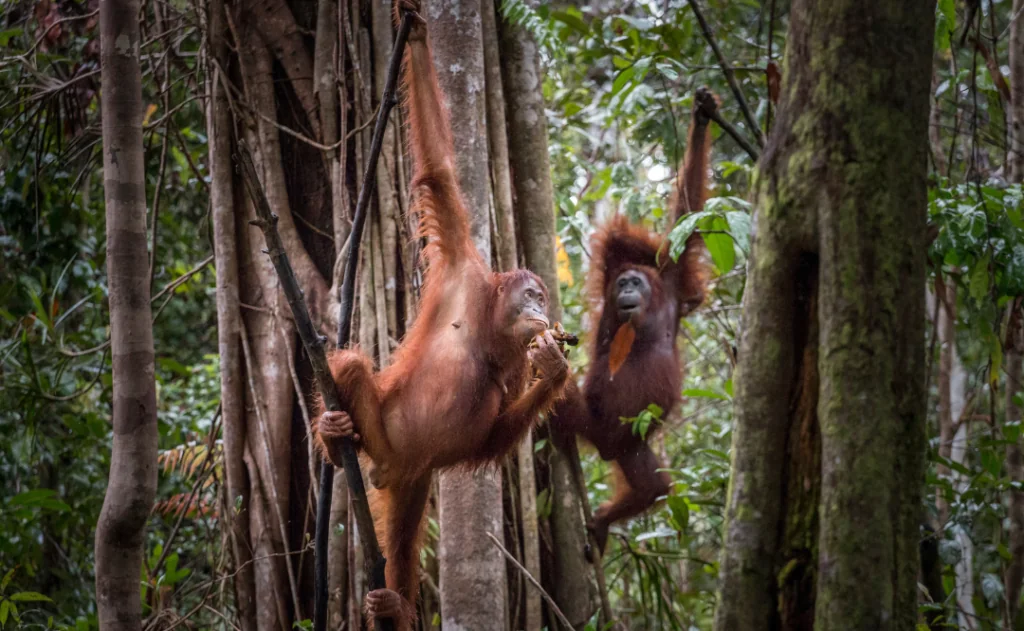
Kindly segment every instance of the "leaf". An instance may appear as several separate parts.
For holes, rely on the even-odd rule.
[[[590,30],[588,25],[577,13],[579,11],[574,8],[567,11],[555,11],[551,13],[551,18],[564,24],[582,34],[586,35]]]
[[[684,250],[686,242],[695,229],[698,222],[706,217],[711,215],[710,211],[703,210],[698,212],[689,214],[683,217],[679,222],[672,230],[669,235],[670,247],[670,256],[673,260],[677,260]]]
[[[769,98],[773,104],[777,105],[779,97],[781,81],[781,73],[775,61],[770,61],[766,68],[766,75]]]
[[[730,271],[735,263],[735,251],[732,236],[719,232],[702,233],[705,243],[720,274],[724,274]],[[715,217],[712,222],[711,230],[724,232],[728,230],[728,224],[723,218]]]
[[[631,321],[628,321],[619,327],[611,343],[609,354],[609,364],[610,376],[612,379],[624,363],[628,355],[635,340],[636,331]]]
[[[23,30],[22,28],[12,28],[0,32],[0,48],[7,47],[11,39],[16,36],[22,34]]]
[[[671,513],[675,525],[680,532],[684,532],[688,529],[689,509],[686,500],[680,496],[669,496],[666,501]]]
[[[611,95],[613,96],[619,93],[633,77],[635,73],[635,66],[631,65],[620,72],[613,82],[612,86]]]
[[[737,246],[745,253],[749,252],[750,235],[752,227],[751,218],[747,212],[741,211],[728,211],[725,215],[729,228],[730,233]]]
[[[969,289],[971,297],[976,301],[980,302],[984,298],[988,291],[989,287],[989,256],[986,255],[974,264],[973,268],[970,272]]]
[[[547,438],[541,439],[536,442],[534,446],[534,453],[538,453],[543,450],[547,443]]]
[[[8,571],[0,582],[0,593],[4,592],[10,583],[12,579],[15,572],[16,568],[12,568],[12,569]]]
[[[991,608],[996,608],[1004,596],[1004,587],[1002,581],[997,575],[990,573],[983,573],[981,581],[982,589],[987,605]]]
[[[960,543],[954,539],[944,539],[939,541],[939,556],[945,565],[954,565],[958,563],[962,557],[962,549]]]
[[[955,0],[938,0],[936,8],[935,46],[938,51],[948,51],[951,44],[951,36],[954,31],[955,33],[956,25]]]
[[[682,392],[684,397],[693,398],[707,398],[723,400],[728,400],[729,397],[721,393],[706,389],[686,389]]]
[[[569,287],[573,286],[574,282],[569,256],[561,239],[556,234],[556,252],[557,274],[559,282]]]
[[[8,618],[11,606],[12,606],[10,602],[6,600],[2,601],[4,602],[0,602],[0,625],[5,625]]]
[[[16,593],[10,596],[10,600],[18,602],[53,602],[50,598],[38,592],[26,591]]]

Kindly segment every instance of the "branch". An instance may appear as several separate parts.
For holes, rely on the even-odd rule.
[[[763,147],[766,141],[757,123],[735,78],[735,74],[715,41],[713,32],[701,11],[696,0],[688,0],[691,7],[697,19],[703,34],[717,59],[731,89],[735,96],[747,123],[757,142],[758,146]]]
[[[568,440],[563,450],[570,466],[575,489],[583,510],[585,521],[589,526],[593,521],[593,515],[587,494],[586,486],[576,440]],[[603,565],[602,552],[594,534],[588,527],[588,543],[590,551],[588,558],[594,566],[595,576],[598,586],[602,615],[604,619],[602,624],[608,624],[615,620],[607,594],[607,588]]]
[[[706,112],[709,118],[716,123],[716,124],[739,144],[741,148],[745,150],[755,163],[759,160],[760,155],[760,151],[749,142],[743,134],[724,118],[719,110],[716,107],[714,110]]]
[[[566,629],[573,629],[574,627],[547,592],[543,588],[534,576],[532,576],[528,570],[515,559],[492,533],[486,532],[487,535],[497,547],[504,556],[519,570],[530,583],[534,585],[551,608],[553,612]]]

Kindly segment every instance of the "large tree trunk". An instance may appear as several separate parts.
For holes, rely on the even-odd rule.
[[[924,276],[928,101],[935,8],[913,1],[796,0],[791,9],[784,85],[778,119],[761,161],[755,235],[749,266],[739,366],[736,377],[736,415],[720,597],[714,628],[740,631],[770,628],[914,629],[917,618],[918,545],[924,460]],[[813,447],[791,440],[804,425],[810,435],[820,430],[820,462]],[[804,557],[785,558],[799,532]],[[820,485],[820,500],[809,503],[801,490],[814,489]],[[786,483],[795,470],[804,476],[803,484]]]
[[[104,503],[95,533],[96,595],[99,623],[103,631],[138,631],[141,627],[140,574],[144,551],[144,530],[155,496],[157,484],[157,450],[158,440],[149,264],[147,251],[144,158],[142,131],[143,108],[139,59],[140,39],[138,20],[139,4],[133,0],[103,0],[100,5],[102,88],[102,119],[107,241],[107,265],[113,370],[113,441],[110,473]]]
[[[440,477],[440,602],[443,628],[504,629],[507,624],[505,562],[486,534],[501,535],[503,526],[502,491],[499,468],[494,467],[468,474],[461,471],[444,472]],[[448,100],[449,111],[458,113],[453,129],[457,173],[466,202],[471,211],[471,235],[485,261],[490,261],[490,180],[488,156],[484,63],[480,0],[437,0],[429,3],[426,9],[440,85]]]
[[[552,322],[562,319],[555,255],[555,227],[554,202],[548,154],[548,139],[537,44],[526,30],[506,22],[501,25],[501,55],[503,82],[508,114],[509,161],[513,175],[516,214],[521,231],[520,244],[525,266],[541,276],[549,291]],[[572,464],[566,455],[552,448],[548,459],[550,487],[552,496],[550,524],[552,536],[555,574],[547,583],[555,588],[553,595],[560,608],[574,626],[580,627],[588,621],[596,609],[596,589],[591,578],[592,573],[584,555],[586,540],[582,506],[573,481]]]

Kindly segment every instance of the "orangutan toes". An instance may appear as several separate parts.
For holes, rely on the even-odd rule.
[[[397,618],[403,615],[404,611],[403,602],[401,596],[395,591],[388,589],[377,589],[369,592],[366,596],[364,608],[366,615],[374,619]]]

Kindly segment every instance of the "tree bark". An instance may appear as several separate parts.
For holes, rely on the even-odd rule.
[[[937,283],[935,295],[941,298],[936,326],[940,345],[940,360],[938,380],[940,437],[939,455],[959,465],[966,465],[969,424],[962,419],[966,401],[966,385],[967,375],[956,348],[956,313],[957,293],[954,285]],[[954,599],[959,628],[965,630],[974,629],[977,625],[973,600],[973,543],[969,534],[959,525],[950,524],[950,499],[939,494],[937,501],[940,528],[951,529],[961,552],[960,558],[954,565]],[[956,494],[966,491],[969,480],[962,475],[943,466],[937,469],[941,475],[948,476]]]
[[[739,365],[736,377],[736,419],[716,630],[780,628],[779,579],[788,577],[779,534],[797,518],[804,521],[812,555],[813,601],[796,621],[822,629],[914,629],[917,619],[918,546],[924,464],[924,240],[928,138],[928,102],[935,9],[917,2],[864,3],[851,0],[797,0],[791,8],[784,84],[778,119],[760,164],[754,243],[749,264]],[[810,510],[820,526],[794,512],[803,504],[788,501],[786,438],[812,400],[820,426],[821,466],[806,469],[821,482],[820,500]]]
[[[504,21],[501,26],[501,66],[508,121],[509,162],[513,176],[515,209],[521,231],[519,244],[525,266],[540,275],[549,290],[551,318],[554,322],[562,318],[555,255],[555,224],[553,191],[550,175],[547,129],[542,90],[538,48],[528,31]],[[591,578],[591,569],[584,555],[587,540],[582,507],[573,482],[572,465],[564,454],[552,448],[548,459],[552,501],[550,524],[553,539],[555,576],[550,582],[554,587],[553,596],[559,607],[574,626],[581,627],[590,619],[596,608],[596,589]]]
[[[105,184],[107,265],[113,370],[113,440],[109,480],[95,536],[97,612],[102,631],[139,631],[142,613],[139,580],[144,552],[144,531],[157,489],[157,454],[158,438],[154,368],[154,349],[150,303],[149,260],[147,249],[144,158],[142,130],[143,109],[140,64],[139,2],[133,0],[104,0],[100,5],[102,89],[102,134]]]
[[[505,106],[495,8],[493,0],[481,0],[481,12],[485,65],[487,121],[490,156],[490,168],[495,204],[495,257],[502,271],[518,268],[516,254],[516,237]],[[534,441],[532,430],[524,438],[516,451],[516,466],[518,473],[518,497],[521,513],[521,544],[523,565],[530,574],[539,580],[541,576],[538,520],[536,499],[537,489],[534,462]],[[541,596],[525,578],[516,573],[514,579],[519,586],[524,600],[524,612],[523,627],[525,631],[539,631],[542,623]],[[561,309],[557,299],[557,286],[551,289],[552,317]]]
[[[223,0],[214,0],[210,6],[209,36],[211,52],[218,64],[209,81],[211,88],[211,101],[207,111],[211,177],[210,190],[214,240],[217,296],[218,343],[221,381],[221,411],[224,446],[224,467],[226,482],[226,505],[230,510],[227,519],[235,569],[234,591],[239,625],[243,631],[256,631],[255,590],[252,562],[252,544],[248,529],[250,498],[249,481],[243,458],[246,436],[244,400],[244,376],[240,338],[240,313],[235,211],[236,203],[232,159],[231,123],[226,84],[228,80],[219,69],[228,67]]]
[[[502,67],[494,0],[481,0],[483,38],[485,63],[487,122],[488,129],[491,175],[494,193],[496,222],[495,247],[497,254],[496,258],[502,271],[517,268],[516,236],[507,129],[506,103],[502,81]]]
[[[470,474],[463,471],[447,471],[440,475],[439,513],[441,525],[439,560],[439,580],[442,628],[501,629],[506,628],[506,598],[505,561],[485,533],[502,534],[503,518],[500,469],[492,467]],[[453,129],[457,173],[464,197],[471,214],[471,236],[485,261],[491,261],[489,208],[490,188],[488,158],[484,63],[480,0],[440,0],[428,4],[426,9],[435,62],[442,90],[448,100],[449,111],[458,113]]]

